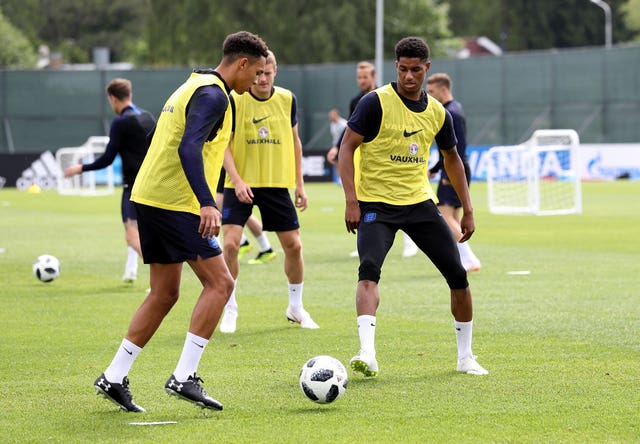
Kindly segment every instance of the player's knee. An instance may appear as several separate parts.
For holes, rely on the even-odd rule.
[[[370,261],[362,260],[359,269],[359,281],[372,281],[377,284],[380,279],[381,270],[379,266]]]
[[[178,300],[180,295],[179,287],[167,287],[156,290],[152,287],[152,291],[149,296],[155,296],[156,302],[160,305],[166,310],[169,311]]]
[[[239,250],[239,243],[233,240],[234,239],[229,239],[225,237],[224,240],[224,244],[223,249],[225,257],[237,257]]]
[[[293,239],[283,244],[283,249],[286,255],[291,256],[300,256],[302,253],[302,245],[301,241],[298,237],[297,239]]]
[[[229,274],[230,275],[223,277],[220,281],[221,292],[224,297],[225,303],[229,298],[234,288],[234,281],[231,275]]]
[[[467,277],[467,273],[465,269],[461,266],[449,273],[445,276],[445,278],[450,289],[463,289],[468,287],[469,285]]]
[[[139,243],[139,236],[138,238],[137,233],[135,234],[127,234],[125,237],[126,242],[128,246],[133,248],[135,249]]]

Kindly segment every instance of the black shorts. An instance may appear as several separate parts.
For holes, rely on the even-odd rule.
[[[253,204],[247,204],[239,201],[233,188],[224,188],[224,202],[222,214],[222,224],[245,225],[252,212],[254,204],[259,208],[264,231],[284,232],[299,229],[299,222],[297,213],[288,189],[284,188],[253,188]]]
[[[425,253],[445,278],[450,289],[463,289],[468,286],[467,275],[462,265],[456,243],[446,222],[431,199],[417,204],[400,206],[376,202],[360,202],[361,219],[357,232],[357,242],[360,261],[359,272],[359,280],[368,280],[379,282],[383,262],[394,241],[397,230],[402,230],[411,237],[421,251]]]
[[[462,205],[460,200],[455,190],[451,184],[445,170],[442,168],[437,190],[437,196],[439,201],[438,205],[448,205],[459,209]],[[471,179],[471,170],[469,165],[467,162],[463,162],[467,184],[470,185]]]
[[[137,214],[135,208],[134,202],[130,200],[131,194],[131,188],[126,185],[123,189],[121,204],[121,213],[123,224],[128,220],[137,221]]]
[[[191,213],[168,210],[135,203],[135,207],[138,215],[138,226],[143,257],[145,264],[154,263],[168,264],[175,263],[181,263],[187,260],[196,260],[198,256],[204,259],[220,255],[222,251],[215,237],[210,240],[202,237],[198,230],[200,222],[200,216]]]
[[[226,174],[226,170],[223,168],[221,168],[219,179],[216,190],[217,193],[223,193],[224,191],[224,185]]]

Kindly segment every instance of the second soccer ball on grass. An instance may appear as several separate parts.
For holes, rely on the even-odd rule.
[[[41,281],[46,283],[50,282],[59,277],[60,273],[60,264],[59,260],[55,257],[51,255],[46,254],[38,257],[33,265],[33,272],[36,277]]]

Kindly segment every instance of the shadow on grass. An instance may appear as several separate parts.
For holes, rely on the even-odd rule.
[[[262,337],[266,334],[273,334],[279,332],[284,332],[288,330],[295,331],[297,334],[299,331],[308,332],[308,334],[313,334],[313,332],[322,330],[302,329],[299,325],[288,323],[284,323],[281,325],[277,325],[273,324],[273,326],[257,329],[254,327],[248,327],[238,326],[237,331],[233,333],[221,333],[217,327],[215,334],[218,335],[216,339],[227,338],[233,341],[233,338],[246,338],[255,336]]]

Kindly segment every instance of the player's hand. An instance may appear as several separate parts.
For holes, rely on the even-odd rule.
[[[235,192],[237,197],[239,201],[248,204],[252,204],[254,195],[249,185],[242,181],[237,181],[239,182],[234,184],[235,188]]]
[[[327,160],[330,164],[335,165],[337,164],[338,148],[339,147],[333,146],[328,151],[326,156]]]
[[[300,208],[302,212],[303,211],[308,207],[308,199],[303,186],[297,186],[295,192],[295,201],[294,203],[296,208]]]
[[[470,239],[473,234],[475,230],[475,224],[473,216],[473,213],[464,212],[460,224],[461,228],[462,236],[457,242],[462,243]]]
[[[64,178],[68,178],[81,173],[82,171],[82,165],[78,164],[79,165],[73,165],[66,168],[64,172]]]
[[[347,202],[345,209],[345,222],[348,233],[356,233],[360,222],[361,215],[361,211],[359,205],[357,201],[351,203]]]
[[[200,208],[200,224],[198,229],[198,233],[202,234],[202,238],[210,239],[214,236],[218,235],[220,231],[221,221],[221,215],[220,211],[216,208],[212,206],[204,206]]]

